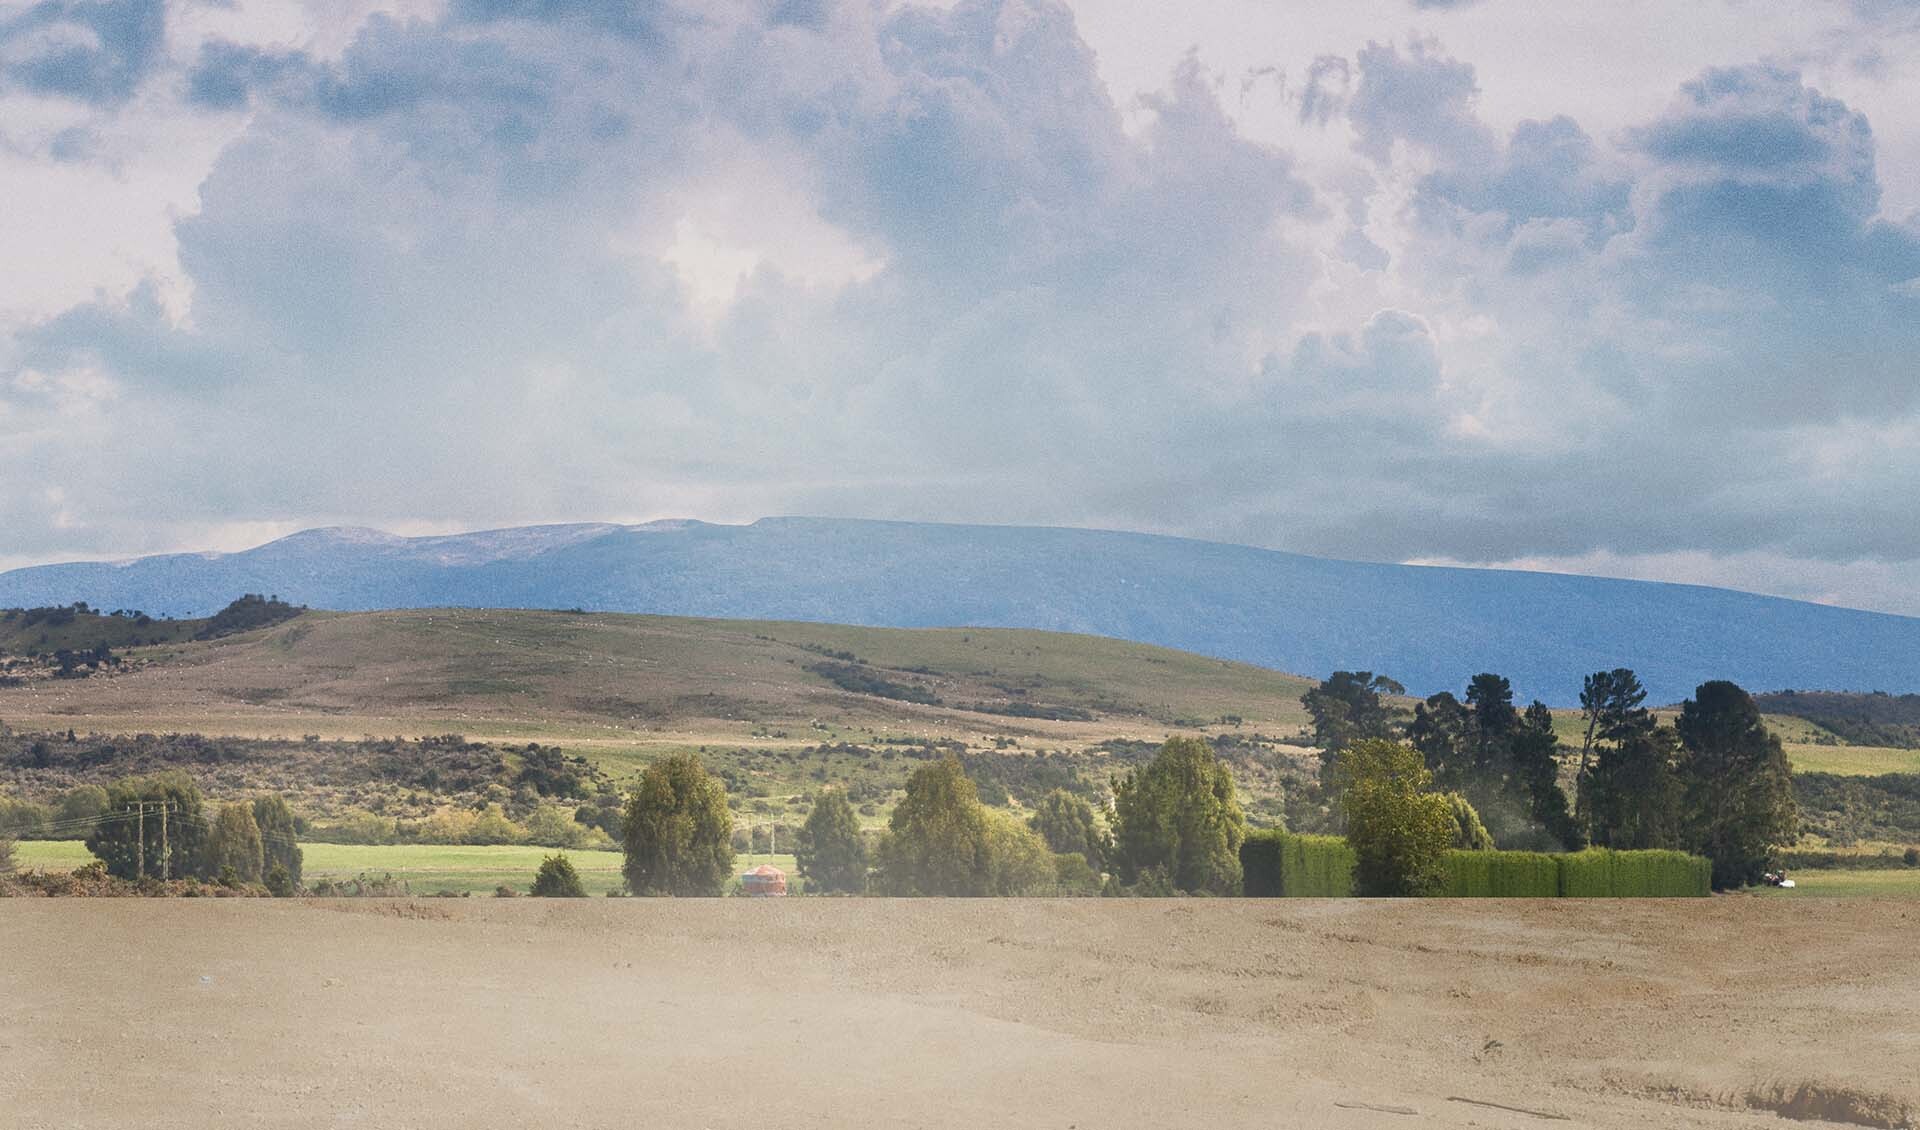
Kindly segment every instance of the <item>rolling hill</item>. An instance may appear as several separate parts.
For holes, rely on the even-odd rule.
[[[1107,638],[1009,629],[880,629],[800,622],[726,621],[553,611],[442,609],[352,613],[308,612],[274,626],[222,639],[134,648],[122,670],[85,679],[39,678],[0,688],[0,717],[15,728],[123,733],[177,731],[268,737],[462,733],[600,745],[692,744],[778,734],[784,742],[820,741],[857,730],[866,736],[937,737],[989,744],[996,735],[1034,736],[1066,746],[1120,737],[1159,739],[1170,729],[1232,724],[1271,734],[1295,735],[1308,721],[1299,699],[1308,681],[1259,667]]]
[[[1090,530],[779,518],[736,527],[695,522],[534,527],[441,537],[405,538],[358,529],[316,529],[240,553],[161,556],[125,562],[39,566],[0,574],[0,606],[87,602],[177,616],[205,615],[243,592],[271,593],[314,607],[348,610],[433,607],[575,608],[688,616],[817,621],[893,627],[979,626],[1042,629],[1134,640],[1308,675],[1355,667],[1389,673],[1417,694],[1460,688],[1475,671],[1508,674],[1520,695],[1571,706],[1586,672],[1618,666],[1635,667],[1656,701],[1675,702],[1707,678],[1730,678],[1755,690],[1800,689],[1920,691],[1920,619],[1842,609],[1720,589],[1565,575],[1337,561],[1188,539]]]

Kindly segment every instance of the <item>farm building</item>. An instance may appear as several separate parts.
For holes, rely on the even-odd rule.
[[[744,873],[741,877],[742,893],[750,897],[784,897],[787,893],[787,885],[785,873],[778,868],[763,864]]]

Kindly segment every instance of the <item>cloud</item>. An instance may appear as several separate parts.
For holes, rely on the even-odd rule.
[[[35,93],[106,105],[125,101],[164,58],[165,0],[42,0],[10,18],[0,19],[0,82]]]
[[[1920,226],[1885,212],[1875,133],[1859,111],[1778,64],[1700,70],[1625,129],[1595,128],[1553,107],[1491,126],[1472,52],[1424,37],[1317,56],[1281,106],[1298,145],[1255,136],[1197,52],[1143,96],[1116,101],[1069,8],[1042,0],[967,0],[945,7],[776,2],[691,7],[465,0],[429,16],[369,15],[339,50],[297,38],[183,40],[175,81],[142,89],[232,133],[172,228],[181,285],[151,282],[14,325],[0,347],[0,510],[16,554],[121,553],[247,522],[475,525],[688,514],[728,521],[781,512],[1122,526],[1382,559],[1623,562],[1717,577],[1696,559],[1794,563],[1880,599],[1920,552],[1920,535],[1901,519],[1920,480],[1920,404],[1907,374],[1920,331]]]

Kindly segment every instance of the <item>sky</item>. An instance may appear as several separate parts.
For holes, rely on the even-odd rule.
[[[797,0],[681,4],[644,0],[0,0],[0,565],[247,546],[309,526],[355,524],[420,534],[539,522],[818,515],[1143,529],[1344,558],[1538,568],[1712,584],[1920,616],[1920,3],[1643,3],[963,0],[925,5]]]

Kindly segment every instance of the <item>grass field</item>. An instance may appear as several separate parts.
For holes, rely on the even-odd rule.
[[[534,846],[350,845],[303,843],[305,881],[310,885],[322,879],[349,880],[362,874],[389,875],[408,884],[413,894],[422,895],[445,891],[489,896],[503,884],[525,893],[542,859],[555,850]],[[16,846],[16,862],[21,869],[70,871],[94,860],[81,841],[23,841]],[[601,896],[622,886],[620,853],[607,851],[568,851],[590,895]],[[793,855],[736,855],[736,873],[767,862],[793,875],[795,868]]]
[[[1765,887],[1756,889],[1761,896],[1772,898],[1827,898],[1836,897],[1920,899],[1920,868],[1903,869],[1831,870],[1795,870],[1790,875],[1796,885],[1793,890]]]
[[[1920,773],[1920,750],[1896,748],[1842,745],[1782,743],[1794,770],[1800,772],[1820,772],[1856,776],[1873,776],[1898,773]]]

